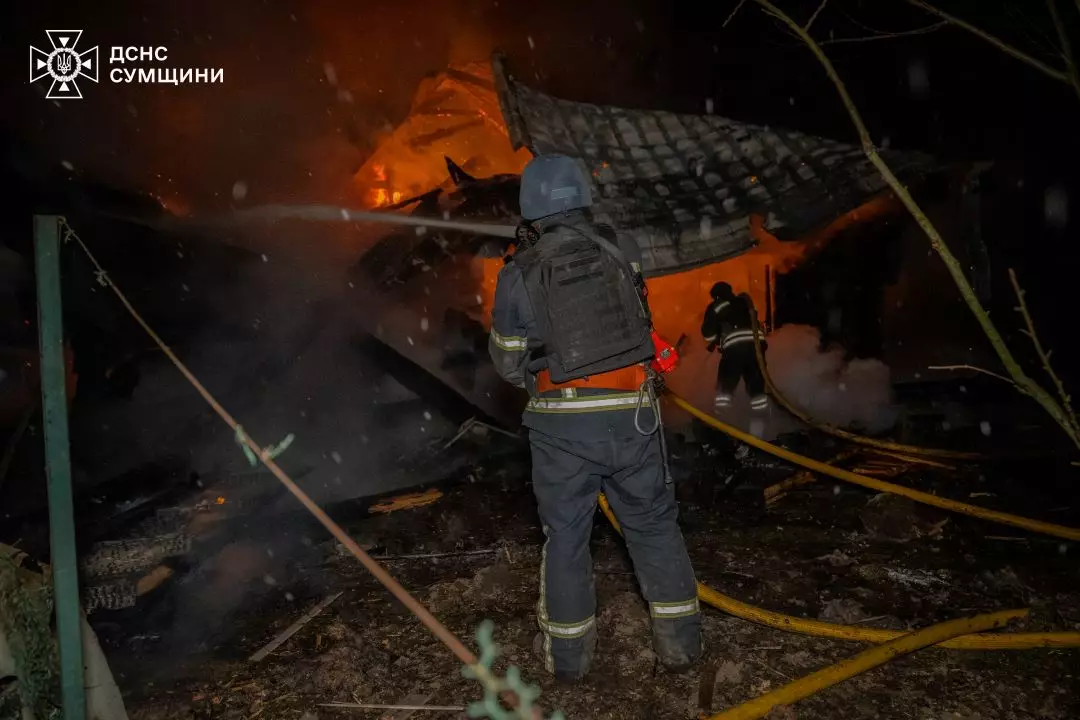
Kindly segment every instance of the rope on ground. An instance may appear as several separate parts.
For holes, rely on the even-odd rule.
[[[861,626],[848,626],[790,616],[756,607],[727,596],[700,582],[696,584],[698,597],[703,602],[726,613],[744,620],[783,631],[833,639],[881,644],[903,637],[905,632]],[[1034,632],[1030,633],[987,633],[963,635],[943,643],[942,647],[961,650],[1012,650],[1042,648],[1063,648],[1080,647],[1080,632]],[[621,534],[621,527],[604,494],[599,495],[599,506],[616,531]]]
[[[364,550],[282,470],[272,457],[279,449],[273,446],[262,447],[250,437],[135,309],[128,299],[112,280],[93,254],[66,221],[61,219],[64,242],[75,241],[95,267],[100,282],[109,288],[128,312],[214,411],[229,427],[243,447],[254,455],[318,521],[342,545],[398,600],[416,616],[439,641],[443,643],[487,690],[494,687],[499,691],[504,690],[504,682],[483,665],[471,651],[420,602]],[[543,714],[537,708],[520,717],[541,719]],[[532,702],[520,706],[515,696],[502,695],[518,708],[527,708]]]
[[[731,426],[700,410],[669,389],[668,394],[675,404],[703,422],[745,443],[801,466],[848,482],[881,492],[892,493],[927,505],[1064,539],[1076,541],[1080,540],[1080,529],[1027,518],[960,502],[858,474],[803,456],[765,441]]]
[[[941,623],[906,634],[892,641],[869,649],[849,658],[799,679],[789,684],[725,711],[711,716],[708,720],[759,720],[777,706],[788,705],[817,693],[829,687],[895,659],[927,647],[940,644],[945,640],[973,632],[1000,627],[1012,620],[1027,616],[1028,610],[1021,609],[995,612]]]
[[[832,425],[817,421],[795,406],[778,390],[768,372],[761,346],[761,329],[755,312],[751,312],[750,317],[754,338],[755,355],[769,394],[782,407],[804,423],[820,431],[857,444],[908,454],[942,458],[963,459],[979,459],[983,457],[980,453],[954,451],[935,448],[927,448],[871,438],[847,431]]]

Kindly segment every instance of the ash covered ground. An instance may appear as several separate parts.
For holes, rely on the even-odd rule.
[[[331,539],[300,512],[276,520],[273,531],[257,520],[208,509],[223,525],[245,524],[248,534],[212,551],[216,559],[141,601],[139,610],[103,614],[94,618],[134,718],[266,718],[329,717],[348,712],[375,718],[410,715],[319,707],[324,703],[465,705],[479,696],[448,651]],[[1011,630],[1080,630],[1080,596],[1071,544],[940,512],[824,480],[794,489],[768,507],[760,491],[793,470],[697,429],[698,440],[679,444],[677,467],[683,528],[699,580],[738,599],[795,616],[904,630],[990,610],[1028,606],[1032,615]],[[526,443],[496,434],[481,437],[469,434],[438,455],[467,458],[466,469],[443,485],[445,495],[431,505],[384,514],[370,512],[371,503],[334,505],[329,510],[453,631],[469,641],[481,620],[493,619],[504,659],[543,687],[542,703],[573,718],[688,718],[734,705],[862,650],[863,645],[779,632],[705,608],[706,661],[684,676],[660,670],[649,647],[648,618],[623,543],[598,513],[593,535],[600,645],[593,672],[581,686],[560,688],[545,675],[537,648],[535,604],[542,538],[531,497]],[[929,649],[858,677],[769,717],[963,720],[1077,717],[1080,658],[1075,650],[953,651]],[[1007,467],[903,468],[867,457],[849,459],[845,465],[896,476],[905,484],[1022,513],[1053,508],[1053,520],[1076,524],[1079,508],[1051,492],[1018,492]],[[215,580],[243,598],[211,628],[191,626],[191,593],[210,595]],[[252,663],[247,658],[325,597],[342,595],[264,661]],[[1027,464],[1047,478],[1061,468]],[[818,451],[837,452],[824,440]]]

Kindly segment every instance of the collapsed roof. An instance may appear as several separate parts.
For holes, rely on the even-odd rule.
[[[492,60],[496,91],[514,150],[524,147],[534,154],[560,153],[581,159],[596,185],[593,209],[598,218],[633,236],[642,248],[645,274],[664,275],[723,260],[748,250],[754,244],[749,216],[762,215],[766,230],[782,240],[794,240],[820,229],[887,189],[883,179],[859,147],[797,132],[743,123],[714,115],[682,115],[664,111],[636,110],[554,98],[517,81],[507,70],[498,54]],[[910,153],[882,152],[897,173],[905,176],[933,169],[933,161],[927,156]]]

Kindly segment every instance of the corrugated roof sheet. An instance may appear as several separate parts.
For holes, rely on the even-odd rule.
[[[635,237],[642,249],[646,274],[666,274],[726,259],[754,246],[748,222],[751,213],[766,217],[766,227],[780,239],[795,239],[824,226],[886,189],[885,183],[859,147],[793,131],[746,124],[715,115],[682,115],[664,111],[636,110],[564,100],[543,93],[512,79],[497,56],[492,62],[500,102],[515,148],[525,146],[535,154],[560,153],[579,158],[596,185],[594,213],[602,220]],[[933,169],[933,159],[919,154],[883,153],[898,173]]]

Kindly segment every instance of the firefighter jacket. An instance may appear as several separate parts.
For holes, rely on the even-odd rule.
[[[521,271],[510,258],[498,276],[489,337],[489,352],[496,370],[508,382],[527,391],[529,398],[523,416],[523,426],[558,437],[588,439],[602,435],[628,437],[639,432],[635,424],[635,415],[641,428],[650,429],[655,422],[648,394],[628,387],[613,389],[572,387],[538,390],[537,375],[547,369],[543,349],[544,345]],[[612,230],[592,224],[582,211],[573,211],[534,222],[543,242],[545,226],[587,224],[592,232],[610,234]],[[618,245],[635,272],[641,274],[641,251],[632,239],[618,236]],[[554,233],[573,232],[569,229],[553,228],[547,231]]]
[[[754,338],[751,321],[752,305],[744,295],[715,298],[705,311],[701,329],[702,334],[710,350],[719,347],[722,351],[736,344],[753,342]]]

